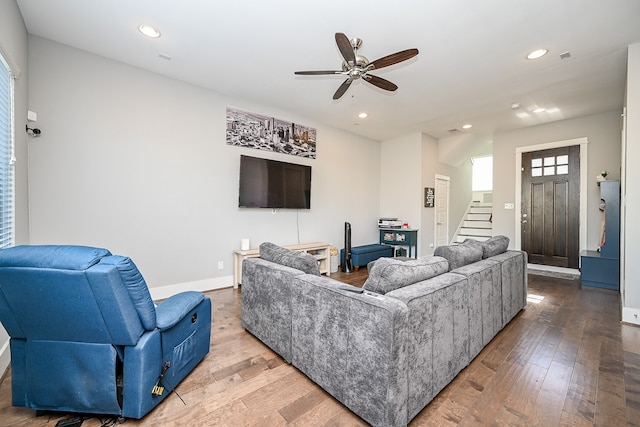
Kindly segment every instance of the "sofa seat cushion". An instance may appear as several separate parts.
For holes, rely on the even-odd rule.
[[[449,271],[451,271],[468,264],[481,260],[483,257],[483,251],[482,247],[474,245],[454,244],[455,245],[443,246],[438,246],[434,252],[434,255],[445,258],[449,264]]]
[[[368,278],[363,287],[366,290],[382,294],[431,278],[444,273],[448,271],[449,267],[447,260],[441,257],[435,256],[430,258],[420,259],[412,259],[407,261],[399,260],[395,258],[380,258],[371,265]]]
[[[470,238],[466,239],[462,244],[470,246],[478,247],[482,248],[483,252],[482,258],[485,259],[498,255],[507,251],[510,241],[508,237],[501,235],[492,237],[485,241],[480,241]]]
[[[293,251],[274,244],[269,242],[264,242],[259,246],[260,253],[260,257],[265,260],[300,270],[308,274],[320,275],[319,267],[317,259],[311,255],[305,252]]]

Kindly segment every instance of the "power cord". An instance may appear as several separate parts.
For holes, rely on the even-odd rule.
[[[101,427],[111,427],[115,426],[119,424],[123,424],[124,423],[126,419],[124,417],[120,416],[112,416],[102,420],[100,417],[99,419],[101,423]]]
[[[56,427],[80,427],[85,420],[92,418],[92,416],[82,416],[74,415],[60,420],[56,423]],[[100,417],[96,417],[101,422],[100,427],[112,427],[123,423],[127,420],[123,417],[118,415],[113,415],[115,416],[110,416],[104,419]]]

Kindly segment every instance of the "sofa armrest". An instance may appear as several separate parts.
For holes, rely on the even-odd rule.
[[[172,296],[158,305],[156,309],[157,326],[160,331],[164,331],[170,329],[175,325],[204,299],[204,295],[202,293],[194,291],[187,291]]]

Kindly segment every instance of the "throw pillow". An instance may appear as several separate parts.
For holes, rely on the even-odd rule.
[[[480,260],[483,258],[483,248],[477,245],[463,244],[457,244],[459,245],[438,246],[434,252],[434,255],[445,258],[449,264],[449,271]]]
[[[483,258],[487,258],[503,253],[507,250],[510,241],[508,237],[502,235],[498,235],[493,237],[488,240],[481,242],[483,249]]]
[[[316,258],[309,254],[304,252],[293,251],[274,244],[269,242],[264,242],[259,246],[260,253],[260,257],[265,260],[300,270],[308,274],[320,275],[319,267]]]
[[[444,273],[448,271],[448,263],[446,259],[436,256],[424,259],[412,259],[407,261],[399,260],[395,258],[379,258],[371,267],[368,278],[364,284],[363,289],[382,294],[431,278]]]

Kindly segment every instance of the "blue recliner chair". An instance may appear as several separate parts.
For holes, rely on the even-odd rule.
[[[0,250],[0,320],[10,336],[12,393],[12,405],[41,410],[122,416],[132,418],[141,418],[162,401],[174,388],[209,352],[211,324],[211,301],[200,292],[185,292],[172,296],[155,307],[144,279],[131,259],[112,255],[108,250],[81,246],[20,246]]]

